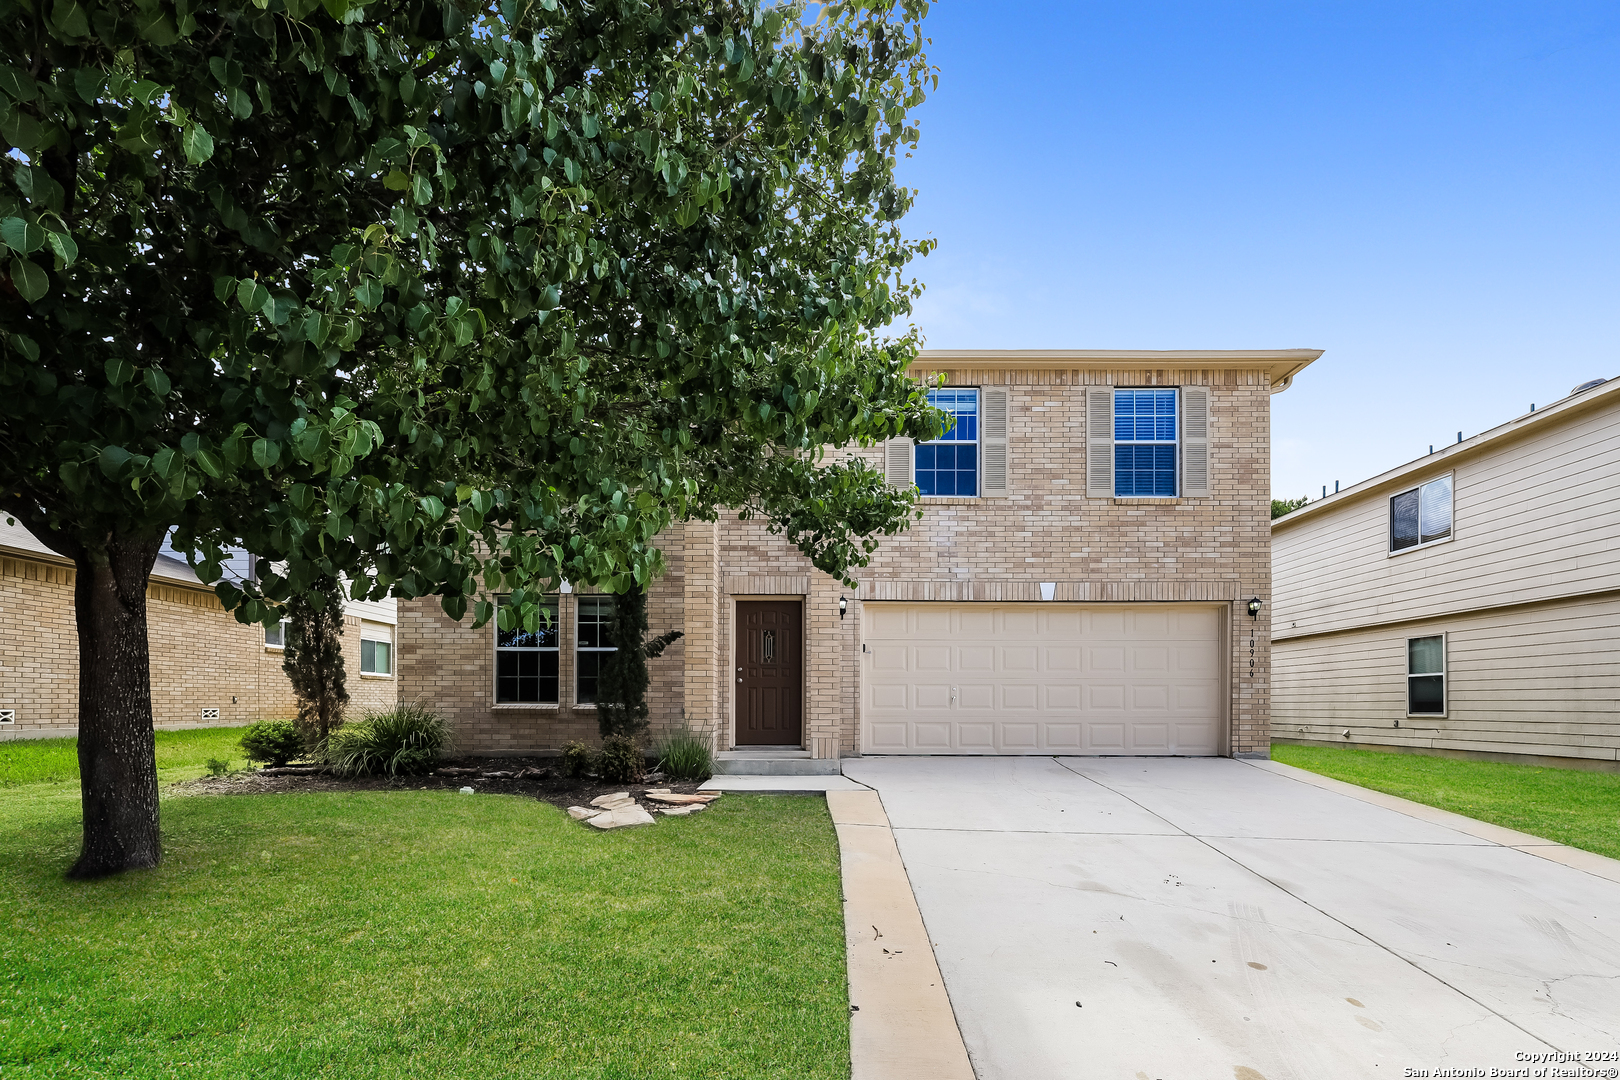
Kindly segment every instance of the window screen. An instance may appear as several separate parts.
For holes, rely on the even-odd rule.
[[[510,630],[502,630],[496,619],[496,703],[512,703],[556,704],[559,698],[559,681],[558,608],[555,596],[540,600],[540,612],[534,630],[516,626]],[[503,596],[498,602],[503,609],[509,602]]]
[[[368,639],[363,639],[361,643],[361,673],[382,674],[391,674],[391,642]]]
[[[1175,497],[1177,493],[1177,392],[1173,389],[1117,389],[1114,393],[1114,479],[1116,496],[1148,496]]]

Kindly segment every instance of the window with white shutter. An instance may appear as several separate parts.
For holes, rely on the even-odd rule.
[[[898,488],[913,487],[912,451],[914,446],[910,438],[898,437],[886,441],[884,453],[884,469],[887,486]]]
[[[1112,387],[1088,387],[1086,391],[1086,495],[1095,498],[1108,498],[1114,496],[1114,433],[1113,429],[1114,393]]]
[[[1009,392],[1003,389],[985,388],[983,391],[981,437],[983,460],[981,495],[988,497],[1006,496],[1009,492],[1008,434]]]
[[[1209,411],[1210,393],[1207,387],[1186,386],[1182,388],[1182,451],[1183,473],[1181,495],[1188,497],[1204,497],[1209,495],[1210,458],[1209,453]]]

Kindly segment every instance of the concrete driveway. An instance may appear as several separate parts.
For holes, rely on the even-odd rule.
[[[1439,1069],[1482,1069],[1478,1075],[1558,1076],[1532,1058],[1558,1052],[1610,1054],[1579,1075],[1614,1076],[1620,1053],[1620,882],[1303,781],[1277,766],[1222,759],[868,758],[845,762],[845,774],[880,791],[979,1080],[1118,1078],[1129,1080],[1305,1080],[1448,1075]]]

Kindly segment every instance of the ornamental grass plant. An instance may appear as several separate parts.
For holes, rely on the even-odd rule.
[[[387,712],[367,715],[363,720],[332,731],[326,742],[323,759],[336,773],[346,776],[384,775],[393,776],[420,774],[432,770],[450,744],[449,728],[441,715],[419,704],[403,704]]]

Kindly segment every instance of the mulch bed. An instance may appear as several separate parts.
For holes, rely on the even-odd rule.
[[[396,778],[376,777],[340,778],[324,772],[292,773],[253,770],[220,777],[207,776],[172,786],[171,792],[184,795],[413,790],[450,790],[471,787],[478,793],[520,795],[536,798],[562,808],[587,804],[596,796],[625,791],[638,797],[649,788],[664,788],[676,793],[693,793],[703,788],[703,783],[665,779],[655,772],[638,784],[609,784],[593,778],[574,779],[561,774],[555,758],[504,757],[497,759],[469,758],[443,761],[434,774]]]

